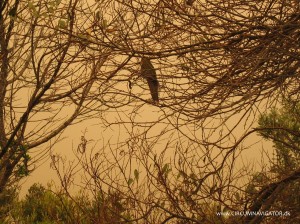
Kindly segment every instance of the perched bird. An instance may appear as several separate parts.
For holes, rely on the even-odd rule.
[[[143,57],[141,60],[141,76],[147,80],[148,84],[151,94],[153,101],[157,103],[159,101],[158,94],[159,83],[157,79],[156,73],[154,67],[151,62],[149,58],[147,58]]]

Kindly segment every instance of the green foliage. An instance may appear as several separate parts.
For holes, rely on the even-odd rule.
[[[28,154],[28,150],[27,146],[25,146],[21,144],[18,148],[22,156],[18,165],[17,166],[17,173],[16,173],[18,177],[22,177],[27,176],[29,175],[30,171],[28,167],[29,166],[28,164],[31,159],[30,155]]]
[[[36,7],[32,1],[29,1],[28,4],[28,8],[30,12],[31,12],[34,17],[38,17],[38,15],[39,15]]]
[[[0,196],[0,223],[36,224],[51,224],[49,223],[65,224],[82,223],[80,224],[101,223],[106,224],[119,222],[125,219],[130,221],[131,215],[125,209],[124,202],[119,194],[112,192],[107,195],[99,192],[96,196],[92,198],[82,192],[80,192],[73,197],[64,193],[56,192],[52,191],[50,186],[47,188],[39,184],[33,184],[29,189],[26,195],[22,200],[18,200],[18,195],[16,189],[10,189],[4,192]]]
[[[65,216],[59,205],[61,204],[59,200],[52,192],[48,190],[44,187],[38,184],[35,184],[30,187],[26,196],[25,199],[20,202],[20,210],[22,211],[22,215],[24,223],[50,223],[55,220],[65,220]]]
[[[296,103],[291,101],[283,101],[283,107],[280,109],[273,108],[270,113],[261,116],[259,120],[259,128],[261,128],[260,135],[264,137],[265,139],[272,140],[276,152],[277,160],[275,166],[273,166],[273,172],[279,173],[283,173],[287,170],[294,170],[299,167],[300,151],[300,103]]]
[[[8,218],[11,221],[8,223],[33,224],[61,223],[73,223],[73,218],[67,215],[71,212],[72,207],[70,201],[67,197],[63,196],[53,193],[50,189],[46,189],[46,188],[39,184],[35,184],[30,187],[27,194],[24,199],[18,201],[14,201],[12,205],[12,209],[10,210],[10,214]]]
[[[16,201],[18,197],[17,193],[17,189],[15,187],[11,187],[4,190],[0,195],[0,223],[7,223],[7,217],[9,216],[9,212],[14,208],[15,201]]]
[[[260,135],[264,137],[264,138],[273,142],[275,153],[275,157],[271,164],[270,172],[259,172],[254,175],[250,184],[246,188],[246,192],[249,197],[256,197],[256,194],[260,188],[275,181],[279,181],[293,173],[296,170],[300,168],[299,158],[300,160],[300,103],[292,101],[284,101],[281,109],[274,108],[267,114],[262,115],[259,120]],[[292,181],[285,185],[285,189],[278,195],[276,200],[272,206],[272,210],[285,211],[289,211],[292,216],[288,217],[275,217],[267,223],[274,223],[275,219],[277,223],[288,223],[287,219],[292,223],[298,223],[300,217],[295,214],[300,214],[300,182],[298,178],[297,180]],[[280,218],[284,219],[280,222]]]

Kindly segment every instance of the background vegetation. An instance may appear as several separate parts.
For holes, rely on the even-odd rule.
[[[2,0],[0,4],[0,195],[2,222],[13,223],[233,223],[298,223],[300,218],[299,211],[299,139],[300,133],[299,110],[299,58],[300,18],[299,1],[269,0],[262,1],[224,0],[197,0],[193,1],[139,0],[94,1],[90,0],[25,0]],[[65,131],[73,125],[93,119],[99,124],[99,144],[94,144],[85,132],[77,148],[73,148],[74,161],[53,150]],[[60,181],[55,188],[34,184],[23,199],[17,199],[19,181],[29,175],[40,161],[50,157],[51,168],[55,170]],[[262,164],[252,164],[243,156],[259,152],[247,145],[247,140],[256,135],[273,142],[274,149],[261,149]],[[280,211],[286,215],[272,215],[226,216],[227,212],[250,212]],[[75,186],[81,190],[75,195],[70,191]]]

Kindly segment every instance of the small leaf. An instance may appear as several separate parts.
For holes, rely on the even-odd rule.
[[[101,19],[100,18],[100,11],[97,11],[95,15],[97,20]]]
[[[137,169],[135,169],[134,172],[134,176],[137,181],[138,181],[139,177],[139,173]]]
[[[235,196],[236,200],[240,201],[240,196],[238,192],[235,192],[234,195]]]
[[[37,11],[35,10],[33,10],[33,15],[34,17],[38,17],[39,15]]]
[[[185,65],[183,65],[182,64],[181,69],[185,71],[190,71],[190,67]]]
[[[45,12],[44,12],[40,15],[43,17],[45,17],[43,18],[50,16]]]
[[[118,30],[116,28],[112,28],[110,29],[106,29],[106,32],[111,33],[116,32]]]
[[[90,35],[92,33],[92,29],[90,28],[89,28],[86,30],[88,35]]]
[[[15,16],[17,11],[15,7],[13,8],[9,11],[9,16],[10,16],[14,17]]]
[[[35,8],[34,4],[32,4],[34,3],[30,1],[29,3],[28,1],[28,8],[32,10],[36,9]]]
[[[64,29],[67,27],[66,21],[61,19],[58,21],[58,27]]]
[[[128,183],[127,181],[128,185],[130,185],[135,181],[131,178],[129,178]]]
[[[169,164],[165,164],[163,168],[162,169],[162,173],[164,173],[168,170],[169,166]]]
[[[102,26],[105,30],[106,29],[108,25],[107,20],[104,19],[102,22]]]
[[[191,173],[190,176],[191,179],[193,180],[197,179],[197,176],[193,173]]]
[[[87,39],[87,36],[83,34],[78,34],[78,37],[81,39]]]
[[[128,82],[129,89],[132,89],[132,83],[129,79]]]
[[[49,7],[48,10],[49,13],[53,13],[55,11],[53,7]]]
[[[188,176],[184,171],[180,170],[179,172],[181,176],[185,177],[186,178]]]

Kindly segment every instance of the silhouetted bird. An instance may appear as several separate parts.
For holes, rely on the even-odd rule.
[[[149,58],[146,58],[144,56],[141,60],[141,76],[147,80],[148,84],[151,94],[152,98],[154,102],[158,102],[159,100],[158,95],[158,91],[159,83],[157,79],[156,74],[154,67],[151,62]]]

